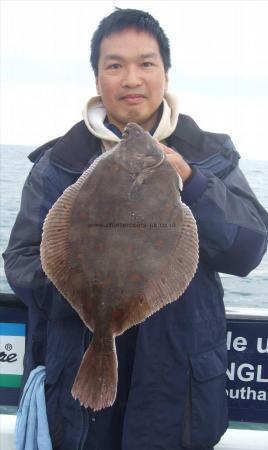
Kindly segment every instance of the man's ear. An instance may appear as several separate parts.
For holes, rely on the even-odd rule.
[[[166,93],[168,89],[169,79],[167,71],[165,74],[165,91]]]
[[[100,93],[100,89],[98,79],[98,77],[95,78],[96,90],[98,95],[102,95]]]

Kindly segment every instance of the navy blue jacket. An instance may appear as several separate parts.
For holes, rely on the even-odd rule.
[[[227,404],[225,389],[227,361],[223,292],[218,271],[244,277],[258,265],[266,251],[268,216],[254,195],[238,166],[239,157],[228,135],[203,132],[190,117],[180,115],[176,130],[167,140],[167,144],[177,150],[193,168],[193,174],[185,184],[181,198],[191,209],[197,221],[200,244],[200,259],[196,275],[185,292],[178,301],[168,305],[141,324],[132,328],[116,339],[119,367],[118,393],[114,406],[96,413],[82,407],[71,397],[70,390],[83,355],[92,336],[76,313],[45,276],[41,268],[39,250],[43,222],[49,209],[66,188],[76,180],[101,152],[99,140],[90,134],[83,122],[79,122],[63,137],[45,144],[30,155],[34,165],[24,185],[20,211],[12,231],[8,247],[4,254],[6,274],[12,288],[28,307],[29,322],[24,367],[25,381],[30,371],[40,363],[46,366],[46,395],[48,419],[54,446],[62,450],[178,450],[182,448],[205,449],[216,444],[226,429],[228,421]]]

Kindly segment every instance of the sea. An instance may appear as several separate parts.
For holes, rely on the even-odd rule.
[[[13,225],[20,206],[20,201],[21,191],[26,177],[32,166],[27,156],[34,148],[30,146],[1,145],[0,150],[0,255],[3,252],[7,245],[11,229]],[[235,306],[255,308],[268,308],[268,255],[266,252],[260,265],[246,277],[237,277],[224,274],[220,274],[225,292],[225,302],[226,306]],[[242,160],[240,162],[240,166],[246,177],[252,189],[264,207],[268,210],[268,161],[254,160]],[[0,292],[8,293],[12,292],[7,282],[5,277],[2,258],[0,256]]]

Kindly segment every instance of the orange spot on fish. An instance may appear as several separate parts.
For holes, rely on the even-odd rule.
[[[112,281],[112,278],[108,277],[102,280],[102,285],[106,287],[107,286],[111,285]]]
[[[85,220],[83,219],[87,219],[87,213],[85,211],[81,211],[79,215],[80,219]]]
[[[133,274],[130,274],[128,278],[130,280],[128,281],[136,282],[141,281],[143,278],[141,274],[135,273],[131,273]]]

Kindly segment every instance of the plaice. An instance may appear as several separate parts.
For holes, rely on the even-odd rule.
[[[187,287],[194,275],[198,264],[198,240],[196,223],[189,208],[181,202],[179,191],[180,183],[179,176],[167,160],[160,147],[149,134],[136,124],[130,123],[125,128],[122,141],[111,150],[102,154],[81,176],[76,183],[67,188],[48,213],[44,223],[41,247],[41,261],[44,272],[77,312],[85,324],[93,333],[93,338],[84,356],[72,388],[72,394],[86,407],[98,410],[112,405],[116,397],[117,385],[117,361],[115,345],[115,338],[130,327],[143,321],[161,308],[179,298]]]

